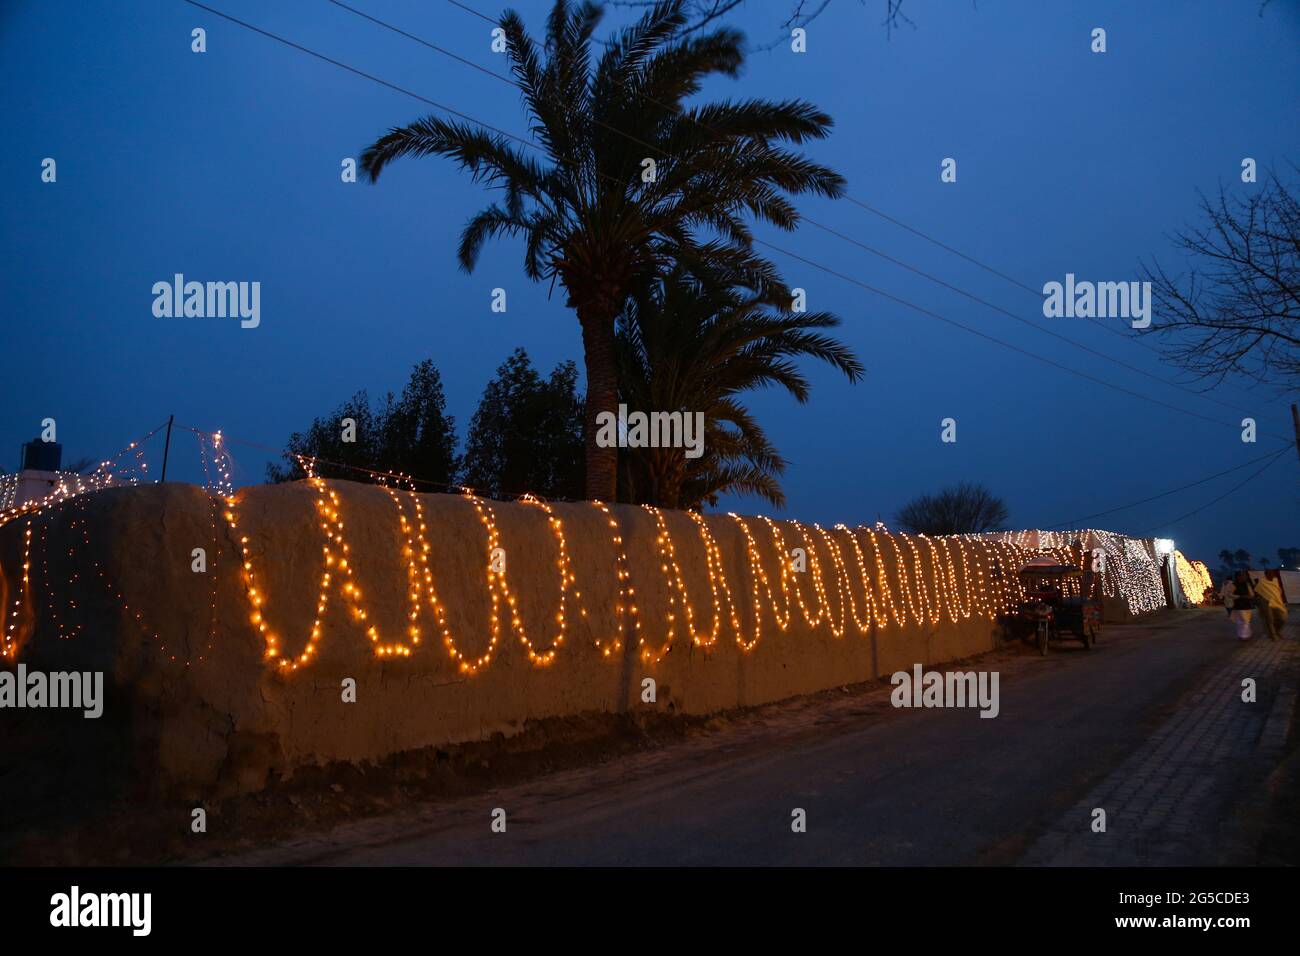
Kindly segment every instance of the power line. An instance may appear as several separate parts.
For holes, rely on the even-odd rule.
[[[1030,294],[1040,301],[1042,293],[1011,276],[896,218],[845,192],[840,198],[869,212],[896,226],[924,239],[943,250],[964,260]],[[1162,354],[1159,348],[1150,345],[1141,339],[1127,335],[1096,317],[1084,316],[1088,321],[1127,342],[1147,349],[1158,356]],[[692,122],[711,132],[718,132],[701,121],[685,113],[672,104],[665,104],[642,92],[637,92],[638,96],[670,112],[680,113]],[[500,22],[456,0],[446,0],[450,4],[491,24],[496,24]],[[336,0],[329,1],[399,33],[405,33],[399,29],[351,8]],[[1205,393],[1176,382],[1157,378],[1157,380],[1205,398]],[[477,68],[507,82],[514,83],[509,78],[472,64]],[[411,37],[427,46],[433,46],[416,37]],[[811,224],[819,225],[806,217]],[[1142,374],[1151,374],[1139,369]]]
[[[896,265],[1031,328],[1106,361],[1201,399],[1251,415],[1253,410],[1214,397],[1202,391],[1153,373],[1030,320],[925,271],[899,258],[879,250],[803,214],[801,220],[839,239]],[[334,5],[518,89],[523,90],[522,84],[506,75],[490,70],[438,45],[360,10],[340,0],[327,0]],[[682,116],[703,129],[718,134],[717,130],[670,104],[664,103],[647,94],[638,92],[641,98],[665,110]],[[599,120],[593,120],[598,126],[665,156],[669,155],[664,149]],[[463,4],[449,0],[454,6],[472,13],[489,22],[497,22]],[[1038,296],[1034,290],[989,267],[985,267],[995,274]],[[1130,337],[1092,317],[1088,317],[1101,326],[1130,342]],[[877,211],[847,194],[844,198],[865,209]],[[933,239],[945,249],[972,261],[977,261]],[[551,104],[567,109],[567,105],[552,99]]]
[[[458,54],[355,8],[338,0],[327,0],[331,3],[355,15],[401,35],[428,48],[458,61],[467,66],[510,85],[518,87],[518,83],[508,76],[489,69]]]
[[[815,261],[780,248],[756,237],[753,241],[857,285],[909,308],[1073,375],[1177,412],[1225,427],[1237,429],[1238,424],[1225,422],[1142,394],[1073,368],[941,315],[825,266]],[[470,122],[545,154],[544,148],[538,144],[400,86],[208,6],[196,0],[184,0],[186,3],[294,49]],[[627,185],[597,170],[592,174],[621,186]]]
[[[753,241],[826,272],[920,313],[1012,350],[1033,359],[1094,383],[1116,390],[1146,402],[1150,402],[1180,413],[1222,426],[1237,429],[1237,424],[1222,421],[1185,408],[1143,395],[1126,387],[1110,382],[1015,345],[997,337],[894,295],[876,287],[764,240],[755,238]]]
[[[1036,296],[1041,295],[1038,291],[1020,282],[1014,278],[944,243],[897,219],[886,214],[866,203],[846,194],[843,198],[852,203],[920,237],[998,277]],[[494,25],[499,21],[456,0],[446,0],[449,4]],[[641,94],[649,101],[675,112],[675,108],[658,102],[645,94]]]
[[[1037,297],[1041,295],[1039,291],[961,251],[928,235],[920,230],[877,209],[869,204],[847,194],[841,198],[899,227],[904,229],[969,262],[997,277]],[[450,4],[493,25],[500,22],[456,0],[446,0]],[[662,104],[645,94],[639,94],[666,109],[676,111],[673,107]],[[1136,341],[1125,336],[1125,340]]]
[[[1093,348],[1083,343],[1031,321],[1013,312],[913,266],[908,263],[805,217],[811,225],[925,278],[1003,315],[1121,367],[1224,407],[1250,414],[1253,410],[1224,401],[1172,380],[1160,376]]]
[[[1291,451],[1291,446],[1283,448],[1271,457],[1262,467],[1225,493],[1195,509],[1159,525],[1153,526],[1143,531],[1141,535],[1164,528],[1193,516],[1210,507],[1233,494],[1258,477],[1285,454]]]
[[[295,42],[208,6],[196,0],[182,0],[188,4],[306,54],[432,106],[457,117],[474,123],[524,145],[536,149],[541,148],[538,144],[419,94],[313,50]]]
[[[1160,493],[1122,505],[1102,511],[1043,526],[1046,529],[1076,526],[1085,521],[1122,511],[1186,490],[1268,459],[1272,459],[1276,456],[1272,453],[1250,460],[1214,474]],[[1283,451],[1289,450],[1289,447],[1283,447]]]
[[[495,25],[499,22],[479,11],[459,2],[456,0],[446,0],[452,5],[486,21]]]

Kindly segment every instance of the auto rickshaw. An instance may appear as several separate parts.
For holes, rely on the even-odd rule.
[[[1086,650],[1092,651],[1098,637],[1102,620],[1102,602],[1094,592],[1093,574],[1074,566],[1061,564],[1053,557],[1042,555],[1029,560],[1020,570],[1020,578],[1025,588],[1025,601],[1011,613],[1013,629],[1026,636],[1032,634],[1040,653],[1045,656],[1051,641],[1059,641],[1066,632],[1082,642]]]

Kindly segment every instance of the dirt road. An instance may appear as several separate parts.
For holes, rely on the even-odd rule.
[[[450,802],[413,805],[409,810],[219,861],[238,864],[889,865],[1032,863],[1211,864],[1250,850],[1251,823],[1240,818],[1242,799],[1284,736],[1294,698],[1292,674],[1300,647],[1294,622],[1281,644],[1230,640],[1222,611],[1165,612],[1143,625],[1111,626],[1091,654],[1072,642],[1044,658],[1014,650],[998,652],[966,666],[1000,673],[1000,714],[983,720],[975,709],[894,709],[885,686],[839,699],[795,702],[715,723],[685,742]],[[1258,682],[1257,702],[1240,700],[1245,676]],[[1107,811],[1106,833],[1092,831],[1096,807]],[[492,831],[496,808],[505,810],[506,832]],[[793,813],[806,813],[806,832],[792,832]]]

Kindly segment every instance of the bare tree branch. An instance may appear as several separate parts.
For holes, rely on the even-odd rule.
[[[746,0],[688,0],[683,7],[689,25],[684,31],[684,35],[700,30],[709,24],[730,14],[745,4]],[[794,0],[789,14],[779,27],[781,34],[769,42],[755,46],[754,50],[770,50],[787,40],[792,29],[805,27],[819,17],[831,4],[831,0]],[[915,28],[915,23],[902,12],[905,0],[885,0],[885,15],[882,23],[888,36],[903,24]],[[653,6],[657,0],[607,0],[609,5],[615,7],[636,8]],[[858,0],[862,5],[866,6],[867,0]]]
[[[982,485],[968,482],[960,482],[933,495],[922,495],[911,500],[902,507],[894,520],[904,530],[916,534],[941,535],[985,532],[1003,529],[1008,516],[1008,511],[1003,501]]]
[[[1246,196],[1229,196],[1221,186],[1217,198],[1199,197],[1203,221],[1176,234],[1170,240],[1189,260],[1186,274],[1172,275],[1156,261],[1142,267],[1150,283],[1157,314],[1149,331],[1167,338],[1166,357],[1198,378],[1217,383],[1234,374],[1290,391],[1300,386],[1300,198],[1273,171]]]

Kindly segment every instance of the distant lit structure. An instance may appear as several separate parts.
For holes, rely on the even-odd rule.
[[[0,475],[0,510],[18,507],[29,502],[44,500],[52,495],[60,485],[67,481],[68,476],[60,470],[62,447],[60,443],[35,440],[23,445],[19,468],[15,474]]]

